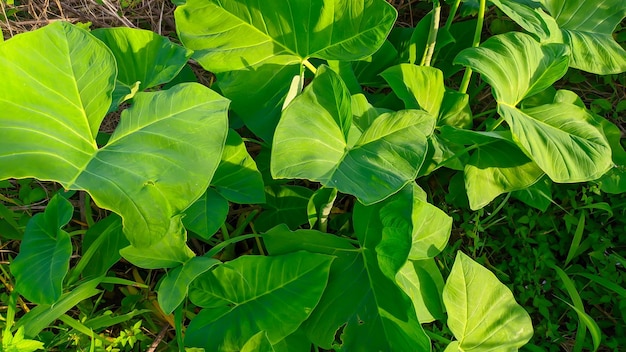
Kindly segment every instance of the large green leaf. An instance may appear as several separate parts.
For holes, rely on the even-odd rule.
[[[211,272],[205,273],[195,281],[190,288],[189,296],[193,303],[204,308],[189,324],[185,337],[185,344],[189,346],[202,347],[210,351],[238,351],[253,336],[261,331],[266,331],[269,342],[275,344],[294,332],[309,315],[318,303],[326,285],[332,260],[332,256],[302,252],[269,257],[255,256],[243,256],[220,266]]]
[[[517,141],[547,175],[555,182],[581,182],[597,179],[609,170],[612,166],[611,149],[603,133],[589,122],[592,118],[586,110],[574,105],[557,103],[521,110],[502,104],[498,108],[499,113],[507,120]]]
[[[87,190],[100,207],[114,211],[123,217],[124,232],[134,246],[144,247],[152,245],[178,227],[172,221],[180,222],[179,214],[204,192],[219,162],[227,131],[227,100],[203,86],[193,83],[179,85],[166,91],[136,94],[132,107],[122,112],[121,121],[106,146],[99,150],[94,139],[110,103],[116,75],[115,60],[108,48],[85,31],[64,22],[58,22],[42,29],[21,35],[0,44],[0,66],[7,83],[0,86],[0,161],[4,166],[0,171],[0,179],[33,177],[60,182],[65,188]],[[93,63],[98,63],[98,69],[93,69]]]
[[[561,44],[540,44],[529,35],[517,32],[511,32],[492,37],[476,48],[465,49],[455,58],[455,63],[470,66],[476,71],[482,74],[484,79],[492,86],[496,100],[500,103],[516,106],[523,99],[538,93],[549,87],[557,80],[563,76],[567,70],[569,57],[567,47]]]
[[[119,251],[130,244],[123,234],[121,217],[111,213],[107,218],[99,221],[88,229],[81,241],[82,249],[82,256],[79,263],[73,270],[82,269],[79,273],[83,278],[96,277],[105,275],[114,264],[121,259]]]
[[[58,300],[62,293],[62,283],[69,269],[69,263],[72,252],[72,246],[69,234],[61,229],[71,220],[73,213],[73,207],[69,201],[57,194],[50,201],[44,212],[36,215],[28,222],[20,248],[20,252],[11,264],[11,272],[15,277],[16,282],[15,289],[23,296],[33,303],[44,304],[51,304]]]
[[[363,202],[369,204],[383,199],[396,192],[416,177],[418,171],[425,158],[427,147],[426,135],[430,135],[434,128],[435,119],[427,113],[419,110],[405,110],[394,113],[385,113],[376,118],[352,146],[350,135],[352,125],[351,98],[347,89],[336,73],[323,66],[319,69],[315,79],[285,110],[277,128],[273,143],[273,152],[271,162],[272,175],[276,178],[304,178],[319,182],[328,187],[336,188],[341,192],[355,195]]]
[[[441,106],[445,90],[442,71],[436,68],[425,66],[418,66],[410,64],[401,64],[389,68],[380,74],[389,84],[392,89],[400,99],[404,102],[407,109],[421,109],[436,117],[439,113]]]
[[[611,162],[610,147],[602,132],[595,126],[589,113],[574,104],[562,103],[537,106],[529,109],[520,109],[516,107],[523,99],[544,91],[566,72],[568,59],[566,47],[560,44],[540,44],[528,35],[520,33],[508,33],[490,38],[478,48],[467,49],[460,53],[455,61],[471,67],[482,74],[484,79],[491,84],[498,104],[498,112],[504,118],[511,128],[513,139],[529,158],[533,161],[555,182],[581,182],[598,178],[610,168]]]
[[[231,71],[249,67],[262,62],[287,65],[301,62],[308,58],[353,61],[372,55],[383,42],[395,21],[396,15],[395,9],[383,0],[335,0],[313,1],[289,0],[281,2],[262,2],[251,0],[238,0],[225,2],[218,0],[188,0],[184,5],[179,7],[175,13],[178,33],[184,45],[195,51],[194,56],[206,69],[215,72]]]
[[[223,225],[226,220],[230,208],[228,201],[213,188],[209,188],[205,193],[188,208],[184,212],[185,216],[183,219],[183,223],[186,228],[205,240],[207,240],[216,233],[219,228]]]
[[[443,291],[443,300],[448,313],[448,326],[458,341],[458,351],[515,351],[528,342],[533,333],[532,323],[529,315],[515,300],[510,290],[496,278],[494,274],[461,252],[457,252],[455,261]]]
[[[283,226],[274,228],[262,236],[269,252],[273,255],[288,253],[299,250],[326,254],[336,257],[331,266],[328,284],[317,307],[303,324],[303,328],[311,341],[323,348],[330,349],[340,328],[343,326],[343,333],[340,338],[346,350],[365,351],[430,351],[429,341],[420,326],[410,300],[395,283],[395,273],[393,279],[385,276],[378,265],[378,258],[389,258],[397,266],[406,261],[410,245],[410,234],[406,231],[397,231],[390,227],[387,240],[382,240],[380,219],[374,210],[358,216],[365,222],[369,221],[368,216],[372,214],[376,227],[366,243],[357,249],[349,240],[313,230],[300,230],[292,232]],[[391,212],[395,207],[388,212],[387,222],[393,222],[395,215]],[[401,253],[392,249],[404,248]],[[376,209],[380,209],[377,203]]]
[[[248,0],[225,1],[213,0],[190,0],[176,10],[175,15],[179,36],[185,47],[195,50],[194,57],[204,68],[217,74],[219,86],[224,95],[233,100],[233,109],[239,114],[250,129],[265,140],[271,140],[281,107],[293,76],[299,74],[303,62],[309,58],[352,61],[370,56],[381,46],[395,21],[397,15],[395,9],[383,0],[344,0],[263,2]]]
[[[622,0],[598,0],[594,1],[582,0],[542,0],[541,2],[555,19],[562,31],[564,40],[571,48],[572,54],[571,67],[602,75],[611,74],[616,74],[626,71],[626,51],[613,39],[613,32],[626,15],[626,2]]]

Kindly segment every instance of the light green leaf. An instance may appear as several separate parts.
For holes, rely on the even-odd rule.
[[[265,200],[265,195],[262,177],[257,168],[256,164],[248,152],[242,139],[236,131],[229,129],[221,161],[216,171],[211,183],[218,193],[231,202],[242,204],[250,204],[263,203]]]
[[[569,58],[567,47],[561,44],[539,44],[529,35],[517,32],[512,32],[500,35],[493,36],[476,48],[465,49],[455,58],[455,63],[469,66],[483,75],[483,79],[491,85],[498,102],[515,106],[525,98],[540,92],[549,87],[557,80],[563,76],[567,70]]]
[[[522,3],[512,0],[491,0],[496,6],[523,28],[527,31],[538,36],[541,42],[563,42],[562,34],[554,18],[551,17],[540,8],[532,8]]]
[[[52,304],[58,300],[62,293],[63,280],[68,272],[70,257],[72,253],[72,246],[69,234],[61,229],[71,220],[73,213],[73,207],[69,201],[56,194],[50,201],[44,212],[36,215],[29,220],[20,247],[20,252],[10,265],[11,271],[16,281],[15,288],[20,294],[33,303],[44,304]]]
[[[570,47],[572,54],[571,67],[602,75],[611,74],[616,74],[626,71],[626,51],[614,40],[612,33],[626,15],[626,3],[622,0],[599,0],[595,1],[579,0],[542,0],[541,2],[555,19],[562,31],[564,40]]]
[[[325,255],[301,252],[269,257],[255,256],[243,256],[220,266],[198,278],[190,288],[189,297],[194,304],[204,308],[191,322],[186,330],[185,341],[186,346],[202,347],[210,351],[230,351],[239,350],[252,336],[261,331],[266,331],[268,340],[273,344],[278,342],[295,331],[310,314],[319,301],[328,279],[329,270],[333,257]]]
[[[261,331],[251,337],[241,348],[241,352],[273,352],[276,350],[272,346],[268,339],[266,331]]]
[[[65,22],[56,22],[42,29],[24,34],[0,44],[0,69],[8,83],[0,86],[0,161],[4,166],[0,172],[0,179],[33,177],[58,182],[67,189],[86,190],[101,208],[112,210],[123,217],[124,233],[132,244],[139,247],[146,247],[160,241],[172,229],[171,220],[181,221],[177,216],[204,192],[218,164],[227,131],[227,100],[205,87],[195,83],[182,84],[161,92],[137,93],[132,106],[122,112],[121,121],[105,147],[98,149],[95,140],[100,124],[110,104],[116,73],[115,60],[109,49],[87,32]],[[98,62],[98,69],[93,69],[93,62]]]
[[[307,208],[309,200],[313,194],[313,191],[307,188],[299,186],[280,186],[276,185],[266,188],[266,195],[267,201],[263,206],[264,210],[254,222],[256,231],[266,231],[278,224],[285,224],[294,229],[308,222]]]
[[[26,339],[24,337],[24,328],[20,327],[16,332],[14,336],[11,335],[10,331],[5,331],[5,334],[2,339],[2,351],[9,352],[31,352],[44,349],[44,343],[39,341]]]
[[[289,64],[300,63],[310,57],[331,60],[355,61],[372,55],[382,44],[395,21],[397,15],[395,9],[383,0],[362,0],[358,1],[330,0],[312,2],[291,0],[284,2],[260,2],[249,0],[226,2],[215,0],[188,0],[185,4],[177,8],[175,15],[178,30],[181,40],[185,46],[195,51],[194,56],[206,69],[215,72],[231,71],[253,66],[261,62],[280,64]]]
[[[409,260],[405,264],[396,275],[396,281],[401,288],[411,299],[420,323],[422,324],[444,319],[444,312],[443,303],[441,297],[443,291],[444,283],[443,276],[433,259],[415,261]]]
[[[420,260],[432,258],[440,253],[447,245],[451,231],[452,225],[452,218],[435,206],[427,202],[425,198],[420,197],[420,194],[425,192],[421,188],[414,183],[410,183],[398,194],[403,198],[401,202],[406,206],[410,204],[412,231],[411,229],[412,243],[408,258],[412,260]]]
[[[433,116],[438,116],[440,111],[445,90],[443,79],[443,73],[439,69],[427,66],[418,66],[411,64],[401,64],[389,68],[380,74],[387,81],[394,92],[405,104],[405,108],[410,109],[421,109],[429,113]]]
[[[521,110],[503,104],[499,105],[498,110],[510,126],[515,139],[524,150],[551,179],[556,182],[581,182],[597,179],[609,170],[612,164],[610,147],[603,133],[590,123],[591,117],[587,111],[574,105],[557,103]]]
[[[203,239],[207,240],[212,237],[226,220],[230,208],[228,201],[213,188],[209,188],[201,197],[188,208],[184,212],[183,224],[187,229],[192,231]]]
[[[186,262],[181,266],[177,267],[166,274],[160,284],[157,295],[159,305],[165,314],[171,314],[183,301],[187,296],[189,286],[197,277],[220,263],[218,259],[203,257],[193,257]]]
[[[464,351],[515,351],[529,341],[533,334],[532,323],[529,315],[515,300],[510,290],[496,278],[494,274],[461,252],[457,252],[455,261],[443,291],[443,301],[448,313],[448,326],[458,341],[458,349]]]
[[[167,232],[167,236],[165,236],[158,242],[147,247],[139,247],[131,245],[121,249],[120,254],[128,261],[137,266],[148,269],[171,268],[179,266],[186,262],[195,255],[191,249],[186,244],[186,232],[180,219],[181,215],[171,218],[170,227]]]
[[[327,0],[314,2],[293,0],[278,3],[247,0],[233,2],[194,0],[190,0],[176,9],[175,16],[179,36],[186,47],[195,50],[194,57],[206,70],[217,73],[218,84],[222,93],[233,101],[233,108],[253,132],[267,141],[271,140],[292,77],[299,74],[303,62],[310,58],[350,61],[362,59],[371,55],[381,46],[394,23],[397,15],[395,9],[384,0]]]
[[[307,211],[310,228],[314,228],[315,224],[319,224],[318,226],[323,232],[327,228],[328,218],[331,212],[335,200],[337,196],[337,190],[333,188],[319,188],[312,196],[309,200],[307,207]]]
[[[107,45],[115,57],[118,69],[117,80],[126,85],[131,86],[140,81],[139,90],[144,90],[168,82],[176,77],[191,56],[192,51],[175,44],[168,39],[152,31],[123,27],[117,28],[99,28],[90,32]]]
[[[383,199],[396,192],[416,177],[418,171],[425,158],[427,146],[426,136],[433,132],[435,119],[426,113],[418,110],[406,110],[380,115],[360,137],[352,147],[349,143],[348,133],[352,124],[351,98],[343,83],[335,73],[329,69],[321,67],[312,83],[285,110],[277,128],[274,140],[271,167],[272,175],[276,178],[304,178],[322,183],[326,187],[336,188],[341,192],[355,195],[363,202],[369,204]]]

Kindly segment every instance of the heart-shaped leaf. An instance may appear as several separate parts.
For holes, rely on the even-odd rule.
[[[544,91],[566,72],[568,59],[566,47],[560,44],[540,44],[528,35],[520,33],[508,33],[492,37],[477,48],[467,49],[460,53],[455,61],[468,65],[482,74],[484,79],[491,84],[498,104],[498,111],[511,128],[513,139],[526,155],[531,159],[555,182],[581,182],[595,179],[601,176],[610,168],[611,161],[610,147],[602,132],[593,124],[590,115],[583,109],[573,104],[563,103],[542,105],[527,109],[519,109],[515,106],[523,99]]]
[[[60,182],[67,189],[86,190],[100,207],[114,211],[123,217],[124,231],[133,246],[148,247],[181,227],[171,222],[180,220],[179,214],[204,192],[218,164],[227,131],[227,100],[205,87],[194,83],[182,84],[165,91],[136,94],[132,107],[122,112],[121,121],[105,147],[98,149],[95,138],[109,105],[116,76],[116,63],[109,49],[87,32],[68,23],[58,22],[39,30],[23,34],[0,44],[0,66],[7,83],[0,86],[0,161],[4,166],[0,172],[0,179],[32,177]],[[171,235],[184,242],[185,236]],[[98,70],[93,69],[93,62],[98,62]]]
[[[616,74],[626,71],[626,51],[613,39],[613,32],[626,16],[626,3],[622,0],[602,0],[598,1],[572,0],[565,1],[559,0],[541,0],[541,2],[555,19],[562,31],[564,40],[570,47],[572,54],[571,67],[602,75],[611,74]]]
[[[46,304],[52,304],[58,300],[62,293],[62,283],[69,269],[69,263],[72,252],[72,246],[69,234],[61,229],[71,220],[73,213],[73,207],[69,201],[56,194],[50,201],[45,211],[32,217],[28,222],[20,248],[20,252],[11,264],[11,273],[15,276],[16,284],[15,289],[23,296],[33,303]]]
[[[276,178],[305,178],[356,196],[364,203],[369,204],[379,201],[396,192],[416,177],[418,171],[426,156],[427,144],[426,135],[430,135],[434,128],[435,119],[427,113],[419,110],[404,110],[399,112],[382,114],[372,122],[371,126],[352,144],[349,137],[352,125],[351,98],[344,84],[334,72],[324,66],[319,69],[315,79],[285,110],[277,127],[273,145],[271,164],[272,175]]]
[[[444,320],[444,312],[443,303],[441,297],[444,285],[444,279],[434,259],[413,261],[409,259],[396,275],[396,281],[405,293],[410,297],[417,314],[420,324],[429,323],[438,320]]]
[[[220,266],[196,279],[190,288],[189,296],[193,303],[204,308],[191,322],[186,330],[185,341],[186,346],[202,347],[210,351],[238,351],[253,336],[261,331],[267,331],[267,337],[271,344],[277,343],[295,331],[310,314],[319,301],[327,283],[332,257],[326,255],[301,252],[269,257],[257,256],[243,256]]]
[[[510,290],[496,278],[494,274],[461,252],[457,252],[455,261],[443,291],[443,300],[448,313],[448,326],[458,341],[458,349],[465,351],[490,351],[494,350],[509,351],[514,351],[528,342],[533,333],[532,323],[529,315],[515,300]]]
[[[265,140],[271,140],[292,77],[299,74],[303,62],[309,58],[350,61],[362,59],[371,55],[381,46],[394,23],[397,15],[395,9],[384,0],[344,0],[265,2],[246,0],[224,2],[217,0],[190,0],[176,10],[175,15],[178,33],[185,47],[195,50],[194,57],[204,68],[217,74],[219,86],[224,95],[233,101],[233,110],[239,114],[250,129]]]

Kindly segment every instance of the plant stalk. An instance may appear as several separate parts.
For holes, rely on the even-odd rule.
[[[477,23],[473,41],[472,47],[478,47],[480,43],[481,35],[483,27],[485,11],[486,4],[486,0],[480,0],[480,5],[478,13]],[[471,78],[472,72],[472,68],[466,68],[459,90],[462,93],[466,93],[469,86],[469,82]]]
[[[430,66],[436,44],[437,37],[440,23],[441,12],[441,8],[439,0],[434,0],[433,5],[433,14],[432,18],[431,27],[429,34],[428,42],[425,49],[424,54],[420,63],[420,66]]]

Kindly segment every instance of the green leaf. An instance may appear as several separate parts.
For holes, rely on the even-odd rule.
[[[404,188],[398,195],[401,206],[409,206],[411,210],[411,231],[412,243],[408,258],[412,260],[422,260],[432,258],[440,253],[447,245],[451,231],[452,225],[452,218],[438,208],[426,201],[425,192],[413,182]]]
[[[166,274],[160,284],[157,295],[159,305],[165,314],[171,314],[183,301],[187,296],[189,286],[197,277],[220,263],[218,259],[203,257],[193,257],[181,266],[177,267]]]
[[[248,152],[242,139],[236,131],[229,129],[221,161],[216,171],[211,183],[218,193],[231,202],[242,204],[253,204],[265,202],[265,195],[262,177],[257,168],[256,164]]]
[[[609,170],[612,164],[610,147],[603,133],[590,123],[592,117],[585,109],[569,104],[557,103],[521,110],[503,104],[499,105],[498,110],[510,126],[514,136],[518,143],[546,174],[555,182],[581,182],[597,179]]]
[[[361,59],[373,54],[383,42],[395,21],[397,15],[394,8],[383,0],[362,0],[358,1],[328,0],[315,2],[290,0],[284,3],[260,2],[248,0],[232,2],[193,0],[188,0],[185,5],[178,7],[175,13],[177,27],[181,40],[186,47],[195,50],[194,56],[208,71],[221,72],[241,69],[255,65],[260,62],[277,63],[285,65],[299,63],[310,57],[321,59],[352,61]]]
[[[272,175],[276,178],[304,178],[322,183],[325,187],[336,188],[341,192],[355,195],[363,202],[369,204],[379,201],[396,192],[416,177],[418,171],[425,158],[427,146],[426,135],[432,134],[435,119],[426,113],[418,110],[407,110],[379,115],[354,144],[350,146],[348,134],[352,125],[351,98],[341,79],[332,70],[321,67],[312,83],[285,110],[277,128],[274,138],[271,165]]]
[[[461,252],[457,252],[455,261],[443,291],[443,301],[448,313],[448,326],[458,341],[458,350],[469,351],[515,351],[529,341],[533,334],[532,323],[529,315],[515,300],[510,290],[496,278],[494,274]]]
[[[307,211],[309,223],[309,228],[314,228],[315,224],[319,224],[319,228],[323,231],[327,226],[329,216],[333,207],[334,202],[337,196],[337,190],[333,188],[319,188],[309,200],[307,207]]]
[[[560,44],[539,44],[528,35],[520,33],[508,33],[490,38],[479,47],[465,50],[457,56],[457,62],[468,65],[482,74],[484,79],[492,85],[498,105],[498,112],[506,121],[510,127],[515,143],[555,182],[581,182],[596,179],[604,174],[611,166],[608,142],[602,133],[595,125],[591,116],[584,109],[570,103],[559,103],[542,105],[526,109],[519,109],[515,107],[523,99],[544,91],[566,72],[568,59],[566,47]]]
[[[128,261],[137,266],[148,269],[171,268],[176,267],[186,262],[195,255],[191,249],[186,244],[186,232],[180,219],[181,214],[171,219],[170,227],[167,232],[167,236],[165,236],[158,242],[147,247],[139,247],[131,245],[121,249],[120,254]]]
[[[253,256],[243,256],[220,266],[198,278],[190,288],[189,297],[194,304],[204,308],[191,322],[186,330],[185,341],[186,346],[202,347],[211,351],[228,351],[239,350],[252,336],[261,331],[266,331],[268,340],[273,344],[278,342],[294,332],[310,314],[319,301],[328,279],[329,270],[333,258],[329,256],[304,252],[299,252],[269,257]]]
[[[124,27],[118,28],[101,28],[90,31],[93,35],[107,45],[115,57],[118,69],[117,80],[129,86],[140,80],[140,90],[145,90],[168,82],[178,75],[193,52],[173,43],[169,39],[151,31]]]
[[[105,147],[98,149],[95,140],[99,127],[109,106],[116,75],[115,60],[109,49],[87,32],[65,22],[56,22],[44,28],[18,36],[1,44],[0,69],[9,84],[0,85],[0,161],[4,166],[0,172],[0,179],[34,177],[58,182],[66,189],[87,190],[99,207],[111,210],[123,217],[124,233],[132,244],[139,247],[146,247],[158,242],[177,226],[171,226],[172,218],[180,222],[178,215],[205,191],[218,164],[227,131],[227,100],[202,85],[191,83],[179,85],[166,91],[136,94],[132,107],[122,112],[121,121]],[[98,62],[98,70],[93,69],[93,62]]]
[[[109,269],[121,258],[119,251],[130,244],[124,236],[122,229],[122,222],[119,216],[113,214],[98,222],[89,228],[83,237],[82,244],[82,256],[79,263],[73,270],[73,274],[77,275],[79,274],[83,277],[97,277],[106,274]],[[83,269],[78,271],[79,267]]]
[[[438,116],[440,111],[445,90],[443,79],[443,74],[440,69],[426,66],[418,66],[410,64],[401,64],[387,69],[380,74],[389,84],[394,93],[404,102],[407,109],[421,109],[429,113],[433,116]]]
[[[408,254],[410,239],[409,233],[389,228],[389,236],[378,249],[375,242],[381,240],[381,234],[375,231],[369,236],[367,244],[358,249],[346,239],[312,230],[299,230],[291,233],[285,226],[275,228],[263,235],[264,241],[269,252],[273,255],[288,253],[299,250],[330,255],[336,257],[331,266],[328,284],[317,307],[313,311],[302,327],[311,341],[324,349],[331,349],[339,329],[344,326],[341,338],[345,350],[430,351],[430,344],[417,319],[410,300],[395,283],[395,272],[393,279],[384,275],[378,265],[378,257],[382,258],[389,257],[391,262],[397,263],[401,266]],[[374,210],[358,216],[365,222],[370,222],[369,215],[378,215]],[[375,220],[377,231],[381,230],[380,219],[376,216],[371,216]],[[391,249],[405,246],[402,254]],[[393,217],[392,208],[389,213],[389,217]],[[377,203],[376,209],[380,209]]]
[[[16,332],[14,336],[11,335],[10,331],[6,331],[2,339],[2,351],[9,352],[30,352],[44,349],[44,343],[39,341],[34,340],[24,339],[24,328],[20,327]]]
[[[492,2],[510,18],[514,20],[518,24],[527,31],[538,36],[541,42],[562,42],[563,38],[560,30],[555,20],[547,14],[540,8],[531,8],[525,4],[510,0],[492,0]]]
[[[266,187],[266,194],[267,202],[263,206],[264,210],[254,222],[256,231],[264,231],[268,230],[277,224],[283,223],[294,229],[308,222],[308,217],[307,212],[308,202],[314,192],[307,188],[299,186],[277,186]]]
[[[396,275],[396,281],[405,293],[410,297],[419,320],[420,324],[429,323],[438,320],[444,320],[444,309],[441,297],[443,292],[444,282],[442,275],[433,258],[431,259],[413,261],[409,259]]]
[[[228,201],[213,188],[209,188],[198,200],[185,210],[185,216],[183,219],[183,224],[187,229],[192,231],[201,238],[207,240],[212,237],[226,220],[230,208]]]
[[[292,78],[299,74],[303,62],[310,58],[351,61],[369,57],[381,46],[394,23],[397,15],[395,9],[383,0],[328,0],[315,2],[291,0],[281,3],[259,2],[248,0],[233,2],[189,0],[186,4],[177,8],[175,15],[178,33],[185,47],[195,50],[194,57],[206,70],[217,73],[218,84],[222,93],[233,101],[233,108],[251,130],[266,141],[270,141]]]
[[[454,63],[469,66],[483,75],[483,79],[491,85],[498,103],[504,103],[515,107],[525,98],[543,91],[564,75],[567,70],[569,58],[567,47],[561,44],[539,44],[529,35],[517,32],[512,32],[494,36],[482,43],[479,47],[466,49],[460,52]]]
[[[272,346],[268,339],[266,331],[261,331],[251,337],[241,348],[241,352],[273,352],[276,350]]]
[[[616,74],[626,71],[626,51],[613,39],[613,32],[626,15],[626,2],[619,0],[602,0],[596,1],[574,0],[542,0],[541,2],[555,19],[562,31],[564,40],[570,47],[572,54],[571,67],[602,75],[611,74]]]
[[[71,220],[74,208],[69,201],[56,194],[50,201],[44,212],[36,215],[28,222],[20,248],[20,252],[10,265],[11,272],[15,277],[16,283],[15,288],[20,294],[33,303],[44,304],[51,304],[57,301],[62,293],[62,283],[69,270],[69,263],[72,252],[72,246],[69,234],[61,229]]]

